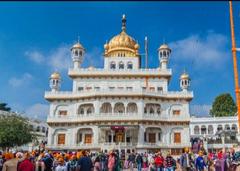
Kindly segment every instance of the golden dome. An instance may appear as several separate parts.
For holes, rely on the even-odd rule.
[[[113,37],[109,42],[104,45],[105,52],[104,56],[107,57],[138,57],[140,56],[138,52],[139,46],[139,44],[130,36],[126,33],[126,20],[125,15],[123,15],[122,22],[122,29],[121,33]]]
[[[82,45],[78,42],[72,46],[71,50],[74,49],[84,49]]]
[[[158,49],[159,50],[163,49],[167,49],[171,50],[167,44],[165,44],[161,45]]]
[[[50,79],[60,79],[60,74],[57,72],[55,72],[51,74]]]
[[[108,49],[109,47],[107,43],[104,45],[104,49]]]
[[[180,76],[180,79],[190,79],[188,74],[185,72]]]

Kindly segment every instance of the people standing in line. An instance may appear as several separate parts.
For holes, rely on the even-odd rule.
[[[187,148],[184,148],[184,153],[181,155],[180,160],[180,164],[183,171],[191,171],[191,167],[193,160],[192,162],[192,158],[190,154],[189,153],[189,148],[185,147]]]
[[[171,155],[169,151],[168,151],[167,155],[165,159],[165,171],[174,171],[176,166],[175,167],[176,163],[174,159]]]
[[[143,171],[147,171],[148,167],[148,159],[147,161],[148,157],[146,151],[142,157],[143,163]]]
[[[164,159],[161,153],[162,152],[158,152],[155,158],[155,164],[157,171],[163,171],[164,169]]]
[[[78,170],[81,171],[92,171],[93,169],[93,164],[91,159],[88,155],[87,157],[87,153],[88,152],[84,151],[82,153],[83,156],[78,160]]]
[[[101,168],[100,159],[98,155],[95,159],[94,164],[94,171],[101,171]]]
[[[67,171],[67,167],[63,158],[61,156],[58,160],[58,164],[56,168],[55,167],[55,171]]]
[[[5,162],[4,162],[3,166],[2,171],[17,171],[18,159],[17,157],[16,159],[16,154],[12,154],[8,153],[5,155],[5,157],[7,161]]]
[[[151,171],[155,171],[155,162],[154,157],[151,153],[148,158],[149,164],[149,170]]]
[[[128,158],[130,171],[133,171],[134,170],[135,160],[136,157],[134,153],[132,152],[129,156]]]
[[[76,171],[77,167],[77,158],[75,154],[71,156],[70,161],[68,165],[68,171]]]
[[[142,170],[142,165],[143,161],[142,154],[140,156],[139,152],[136,157],[137,170],[140,171]]]
[[[197,171],[204,171],[206,167],[206,164],[203,157],[203,151],[199,151],[198,157],[196,159],[196,167]]]
[[[34,166],[30,160],[30,155],[27,151],[27,153],[25,153],[23,157],[23,161],[22,161],[18,164],[17,171],[34,171],[35,170]]]
[[[110,151],[110,153],[108,159],[108,171],[114,171],[116,162],[116,159],[114,154],[113,151]]]

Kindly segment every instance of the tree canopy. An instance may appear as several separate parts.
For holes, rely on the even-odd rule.
[[[34,135],[31,130],[30,123],[29,125],[28,119],[22,117],[22,116],[15,114],[3,114],[1,115],[0,116],[0,147],[4,149],[14,147],[23,145],[28,143],[32,141],[34,137]]]
[[[0,110],[5,111],[10,111],[12,109],[9,107],[7,107],[7,103],[0,103]]]
[[[217,117],[228,116],[233,116],[235,115],[237,111],[237,107],[233,99],[229,93],[223,93],[225,94],[220,94],[220,95],[216,97],[212,105],[212,109],[210,111],[210,115],[213,116]]]

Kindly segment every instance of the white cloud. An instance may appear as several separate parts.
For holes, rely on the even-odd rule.
[[[44,62],[45,58],[44,57],[40,52],[36,51],[26,51],[25,53],[25,57],[26,56],[31,60],[35,62],[40,64]]]
[[[211,105],[205,104],[203,105],[190,105],[190,114],[198,116],[209,116],[210,108],[211,110]]]
[[[208,67],[221,68],[221,64],[224,64],[230,55],[230,50],[226,48],[228,48],[228,42],[229,44],[227,37],[224,35],[213,32],[208,32],[205,36],[201,36],[198,34],[192,35],[184,39],[176,41],[177,42],[172,42],[168,45],[172,48],[173,52],[173,59],[177,61],[183,60],[189,62],[187,63],[192,63],[192,65],[198,69],[202,69],[202,67]]]
[[[25,114],[25,115],[29,117],[30,118],[44,120],[46,120],[47,116],[49,112],[49,105],[45,104],[37,103],[33,105],[28,107],[27,109],[26,107]]]
[[[70,50],[68,46],[62,46],[58,48],[53,50],[52,53],[45,59],[48,61],[48,65],[54,70],[58,70],[58,71],[67,69],[71,66],[72,62],[70,55]]]
[[[29,59],[38,64],[47,65],[52,69],[50,70],[55,70],[59,71],[66,70],[72,66],[72,60],[71,56],[70,47],[69,45],[63,45],[53,49],[50,52],[50,53],[43,55],[43,53],[39,51],[33,50],[35,51],[26,51],[25,54]],[[84,61],[83,59],[84,64],[88,66],[91,65],[99,67],[103,62],[102,54],[101,49],[100,49],[96,47],[88,51],[87,51],[84,57]]]
[[[8,83],[13,87],[18,87],[28,84],[33,78],[33,76],[32,75],[28,73],[25,73],[19,78],[14,77],[9,79]]]

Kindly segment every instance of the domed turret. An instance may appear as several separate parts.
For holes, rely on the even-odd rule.
[[[80,68],[81,63],[82,63],[85,51],[84,47],[80,44],[79,39],[78,42],[72,46],[71,50],[72,58],[75,70],[76,68]]]
[[[169,59],[170,53],[171,55],[171,50],[168,46],[167,44],[165,44],[161,45],[158,49],[158,54],[161,68],[163,69],[167,69],[167,64]]]
[[[50,87],[52,91],[58,91],[60,89],[61,77],[59,73],[57,72],[55,72],[51,74],[50,79]]]
[[[189,89],[190,83],[190,78],[188,74],[184,71],[182,75],[180,77],[180,86],[183,91],[187,91],[188,87]]]
[[[109,42],[104,45],[105,52],[104,55],[106,57],[138,57],[140,56],[138,51],[139,47],[139,44],[130,36],[126,33],[126,19],[125,15],[123,15],[122,20],[122,29],[121,33],[113,37]]]

